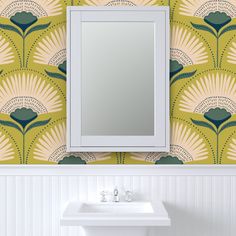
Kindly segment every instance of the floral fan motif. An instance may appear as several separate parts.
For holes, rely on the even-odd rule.
[[[232,160],[236,160],[236,139],[232,139],[232,140],[229,146],[227,154],[227,158],[231,159]]]
[[[215,74],[208,74],[192,83],[188,88],[184,90],[182,97],[180,101],[180,111],[199,113],[203,114],[208,111],[212,108],[213,109],[217,107],[225,109],[232,114],[236,113],[236,80],[227,74],[220,73]]]
[[[23,46],[22,49],[21,68],[27,68],[26,53],[26,38],[34,32],[40,31],[47,28],[51,23],[51,22],[44,24],[36,24],[40,18],[45,17],[58,15],[62,13],[62,8],[59,0],[18,0],[14,1],[10,0],[0,0],[0,17],[4,17],[9,19],[9,24],[0,24],[0,28],[6,30],[13,32],[17,34],[21,37]]]
[[[209,33],[215,38],[216,51],[214,65],[215,68],[221,68],[222,61],[221,61],[219,56],[220,52],[221,37],[226,33],[230,31],[235,30],[236,25],[228,25],[231,23],[232,19],[236,17],[236,0],[195,0],[182,0],[179,10],[180,10],[180,14],[188,16],[192,16],[197,17],[203,19],[202,24],[191,22],[192,25],[195,29]]]
[[[236,1],[234,0],[186,0],[182,0],[182,2],[180,6],[180,12],[182,15],[193,16],[203,18],[209,15],[210,13],[215,12],[224,12],[233,19],[236,15]]]
[[[13,49],[9,46],[9,42],[6,42],[6,39],[4,38],[0,35],[0,65],[6,64],[10,64],[10,63],[14,62],[14,56],[12,50]]]
[[[60,96],[55,88],[48,83],[44,80],[40,78],[36,75],[28,73],[18,73],[20,74],[15,74],[3,80],[0,84],[0,112],[3,113],[9,114],[19,108],[30,108],[38,114],[42,114],[50,112],[56,112],[61,111],[62,107],[62,102]]]
[[[207,58],[208,58],[207,52],[206,52],[202,42],[194,35],[190,32],[183,28],[178,26],[174,26],[172,29],[171,44],[171,59],[177,61],[183,66],[193,65],[206,63],[208,62]]]
[[[66,150],[66,127],[64,122],[57,125],[56,125],[47,132],[40,138],[38,140],[33,154],[34,158],[39,160],[55,162],[59,162],[59,164],[66,164],[73,163],[77,157],[80,163],[77,162],[77,164],[83,164],[96,161],[99,160],[105,160],[110,158],[110,153],[67,153]]]
[[[50,33],[50,35],[43,38],[36,48],[36,51],[34,57],[34,62],[37,63],[49,65],[58,66],[63,63],[66,59],[66,33],[64,25],[63,27],[57,29]]]
[[[201,120],[191,119],[192,123],[196,125],[205,129],[211,130],[216,138],[216,147],[215,164],[220,164],[221,160],[219,146],[221,133],[228,128],[236,126],[236,122],[230,120],[232,115],[236,113],[236,80],[229,75],[224,73],[219,73],[215,74],[209,74],[197,80],[190,85],[187,89],[183,91],[182,99],[180,101],[180,109],[181,111],[197,113],[204,115]]]
[[[28,160],[26,156],[26,137],[31,130],[44,126],[50,122],[51,118],[47,119],[41,120],[39,115],[53,112],[57,112],[62,110],[62,101],[60,95],[58,95],[58,91],[46,81],[33,74],[23,72],[23,73],[14,74],[11,76],[3,80],[0,84],[0,113],[8,114],[11,120],[7,120],[4,118],[0,118],[0,124],[20,133],[22,138],[22,155],[20,160],[21,164],[27,164]]]
[[[85,0],[85,2],[87,5],[96,6],[146,6],[157,5],[157,0]]]
[[[66,31],[64,26],[57,29],[50,33],[50,35],[43,38],[38,44],[36,48],[36,52],[34,54],[34,62],[36,63],[54,66],[57,67],[59,73],[50,72],[46,70],[45,70],[48,76],[55,78],[66,80]]]
[[[158,164],[162,164],[163,161],[166,164],[181,164],[193,161],[197,161],[207,159],[209,154],[203,139],[200,135],[195,132],[190,128],[180,122],[173,122],[171,132],[171,142],[170,153],[147,153],[144,155],[140,153],[131,153],[131,158],[139,160],[143,160],[154,163]]]
[[[170,76],[171,78],[181,71],[182,71],[184,67],[192,65],[202,64],[208,62],[208,56],[204,46],[203,47],[203,42],[201,42],[199,38],[195,36],[190,32],[182,27],[177,26],[173,26],[171,36],[171,47],[170,54],[171,58],[170,63]],[[195,72],[194,71],[194,73],[190,73],[191,77]]]
[[[227,61],[232,64],[236,64],[236,42],[233,42],[231,48],[230,46],[229,50],[227,58]]]
[[[9,138],[6,138],[6,136],[0,132],[0,161],[5,161],[9,160],[14,159],[14,155],[15,155],[12,145],[9,141]]]
[[[3,17],[10,18],[20,12],[27,12],[32,14],[30,15],[33,20],[33,16],[37,17],[38,18],[50,16],[53,16],[61,14],[62,8],[60,2],[60,0],[18,0],[14,1],[10,0],[0,0],[0,16]],[[19,20],[20,19],[20,15],[18,15]],[[30,17],[28,19],[29,22]]]

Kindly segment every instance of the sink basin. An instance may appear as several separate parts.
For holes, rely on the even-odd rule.
[[[154,204],[150,202],[121,202],[117,203],[113,202],[98,203],[92,202],[84,202],[74,201],[68,203],[62,215],[61,220],[61,225],[68,226],[81,226],[100,227],[104,226],[108,227],[121,226],[127,227],[136,226],[140,227],[155,226],[170,226],[170,220],[164,206],[162,202],[159,202]]]
[[[103,213],[103,215],[106,214],[124,214],[143,213],[154,213],[151,203],[147,202],[141,202],[139,203],[92,203],[83,203],[78,210],[81,213]]]

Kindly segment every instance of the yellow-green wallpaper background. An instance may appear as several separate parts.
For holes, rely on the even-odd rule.
[[[160,0],[87,0],[83,1],[49,0],[0,0],[0,164],[7,164],[236,164],[236,33],[236,0],[172,0],[168,1]],[[171,99],[171,153],[66,153],[66,128],[65,124],[66,118],[66,45],[66,6],[73,5],[114,6],[120,5],[131,6],[141,6],[170,5],[171,11],[171,62],[170,77]]]

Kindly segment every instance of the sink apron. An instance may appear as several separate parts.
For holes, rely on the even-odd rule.
[[[83,227],[82,227],[86,236],[148,236],[148,229],[145,227],[125,227],[117,226],[119,227],[114,226],[110,227],[105,227],[101,226],[97,227],[89,227],[85,226]]]

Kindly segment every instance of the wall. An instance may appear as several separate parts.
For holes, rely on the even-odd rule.
[[[1,167],[0,169],[0,236],[84,236],[78,227],[60,227],[59,223],[61,210],[67,201],[78,199],[82,201],[99,199],[99,192],[102,190],[113,190],[116,185],[121,192],[128,189],[133,191],[135,200],[151,200],[155,202],[158,199],[163,200],[172,222],[172,226],[155,229],[152,229],[150,236],[155,236],[159,235],[166,236],[234,236],[236,231],[236,173],[235,168],[222,168],[209,166],[205,168],[201,167],[193,168],[192,167],[182,168],[170,167],[162,168],[155,166],[147,169],[135,166],[127,168],[122,168],[117,166],[85,168],[81,166],[57,168],[63,166],[56,166],[52,168],[46,168],[42,166],[35,168]]]
[[[0,0],[0,125],[0,164],[7,164],[150,164],[236,164],[236,158],[236,102],[235,60],[236,48],[235,30],[236,26],[236,2],[232,0],[228,1],[208,0],[199,1],[177,0],[164,1],[160,0],[143,1],[135,0],[127,1],[91,0],[79,1],[53,0],[34,0],[30,1],[22,0]],[[172,30],[171,51],[171,70],[170,74],[171,98],[171,153],[165,153],[76,153],[70,154],[65,152],[65,102],[66,98],[65,89],[66,72],[65,23],[65,10],[67,5],[127,5],[131,6],[140,5],[167,5],[171,5],[171,26]]]

